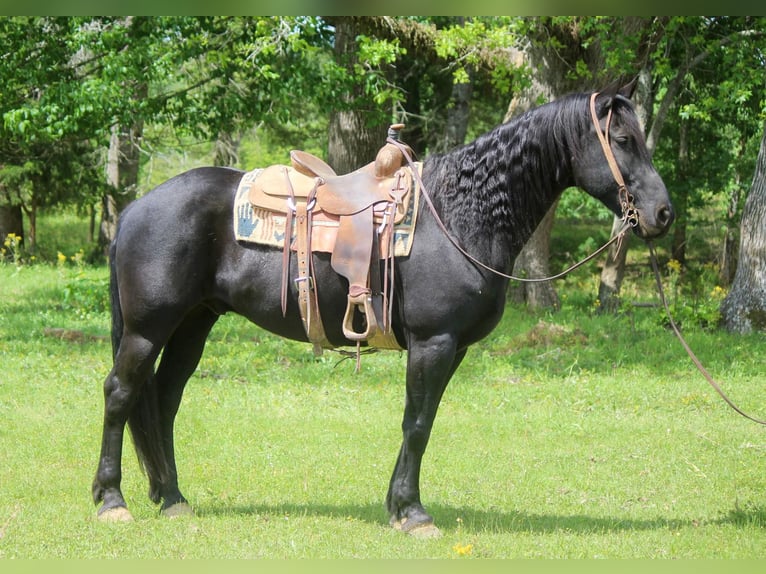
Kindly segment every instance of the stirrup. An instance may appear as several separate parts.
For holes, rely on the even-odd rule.
[[[373,336],[378,329],[373,308],[369,289],[351,289],[357,293],[349,293],[346,311],[343,321],[343,333],[346,338],[353,341],[361,341],[366,340]],[[366,329],[362,332],[356,332],[353,328],[353,322],[354,310],[358,307],[363,314],[364,312],[366,323]]]

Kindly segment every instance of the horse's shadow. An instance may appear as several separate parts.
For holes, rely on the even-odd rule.
[[[446,533],[458,531],[476,533],[551,533],[559,532],[582,533],[662,530],[675,530],[690,526],[699,526],[701,522],[714,525],[754,526],[766,529],[766,507],[750,505],[743,509],[737,504],[718,518],[706,520],[658,516],[654,518],[644,519],[576,514],[540,514],[518,511],[486,510],[431,504],[429,510],[441,530]],[[342,504],[336,505],[285,503],[277,505],[249,505],[227,506],[223,504],[203,505],[196,509],[197,516],[254,515],[267,517],[284,516],[308,516],[357,520],[371,524],[388,525],[385,509],[379,504]]]

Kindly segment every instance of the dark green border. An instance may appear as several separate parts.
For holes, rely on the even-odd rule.
[[[372,14],[443,15],[543,15],[676,15],[685,13],[742,15],[766,12],[766,6],[753,0],[732,0],[724,4],[718,1],[705,1],[686,4],[656,0],[634,0],[630,2],[610,0],[474,0],[470,2],[455,0],[419,0],[415,2],[403,0],[389,0],[377,2],[365,2],[358,0],[220,0],[213,2],[206,0],[169,0],[162,1],[140,0],[38,0],[0,0],[0,15],[163,15],[302,15],[368,15]]]

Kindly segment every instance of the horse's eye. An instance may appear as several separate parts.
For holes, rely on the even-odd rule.
[[[627,143],[629,139],[627,135],[617,133],[619,134],[614,134],[612,138],[615,143],[622,145]]]

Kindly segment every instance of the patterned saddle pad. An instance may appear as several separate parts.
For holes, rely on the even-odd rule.
[[[254,207],[249,200],[250,187],[263,170],[257,169],[246,173],[241,180],[235,196],[233,219],[235,238],[240,241],[283,248],[286,234],[286,218],[284,214]],[[405,216],[394,228],[394,256],[409,256],[412,245],[420,197],[419,189],[415,183],[412,192],[413,196]],[[319,211],[314,214],[313,219],[311,244],[312,250],[332,253],[339,223],[338,217]],[[295,250],[295,223],[291,232],[291,249]],[[381,247],[387,245],[388,241],[381,241]],[[383,251],[380,257],[384,257],[388,254]]]

